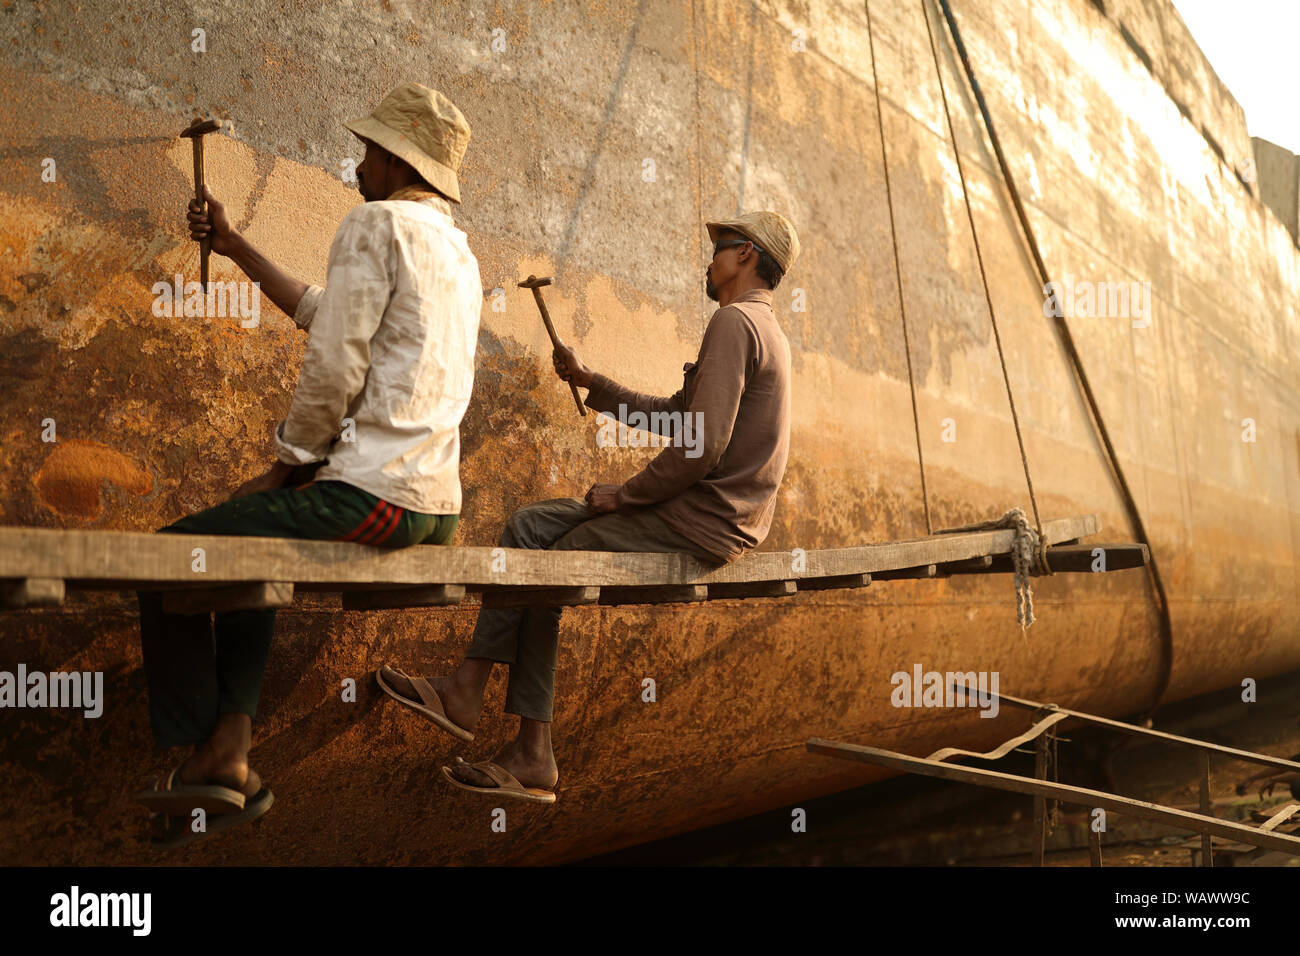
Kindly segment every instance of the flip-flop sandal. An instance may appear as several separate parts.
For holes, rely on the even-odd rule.
[[[492,761],[483,761],[470,764],[458,758],[461,764],[482,772],[499,784],[494,787],[481,787],[467,783],[454,776],[450,767],[443,766],[442,771],[445,777],[458,788],[480,793],[497,794],[501,796],[533,803],[552,804],[556,802],[556,792],[539,788],[524,787],[511,773]]]
[[[180,784],[176,780],[180,765],[164,778],[156,779],[152,788],[135,794],[134,799],[143,804],[152,812],[174,817],[188,817],[194,809],[202,809],[209,815],[236,813],[245,810],[246,796],[238,790],[214,784]]]
[[[262,787],[257,794],[247,800],[245,808],[237,813],[225,813],[210,817],[205,832],[193,832],[191,825],[191,819],[187,817],[166,820],[166,836],[155,836],[150,839],[150,845],[157,848],[173,848],[185,845],[244,823],[250,823],[265,814],[274,803],[274,797],[269,788]]]
[[[459,726],[448,718],[440,698],[427,679],[420,677],[412,677],[398,668],[388,665],[383,665],[374,672],[377,683],[384,692],[405,706],[416,711],[438,726],[462,741],[473,741],[474,737],[473,733]],[[421,698],[418,702],[397,693],[391,686],[386,683],[382,675],[385,668],[409,681]]]

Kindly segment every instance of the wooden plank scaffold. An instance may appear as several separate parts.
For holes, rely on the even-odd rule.
[[[485,606],[559,606],[692,603],[711,600],[791,597],[801,592],[861,588],[880,580],[949,578],[957,575],[1011,573],[1017,533],[1011,529],[946,532],[915,539],[837,549],[754,553],[723,567],[702,564],[688,555],[534,550],[423,545],[394,550],[347,543],[295,539],[0,527],[0,607],[14,609],[59,605],[70,590],[162,590],[165,609],[176,613],[288,607],[298,591],[339,592],[343,609],[357,611],[454,605],[476,592]],[[1144,544],[1079,544],[1080,539],[1097,533],[1101,524],[1095,514],[1045,521],[1042,532],[1053,573],[1110,571],[1144,567],[1150,556]]]

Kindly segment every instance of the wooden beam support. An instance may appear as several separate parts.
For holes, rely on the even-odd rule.
[[[1099,556],[1097,550],[1104,552],[1104,568],[1106,572],[1144,567],[1149,561],[1149,552],[1146,545],[1139,543],[1094,543],[1048,548],[1048,562],[1053,571],[1072,572],[1091,572]]]
[[[346,591],[342,593],[342,606],[344,610],[358,611],[454,605],[460,603],[465,596],[466,590],[463,585],[435,585],[431,586],[378,590],[368,590]]]
[[[815,578],[805,578],[797,579],[795,583],[799,591],[813,591],[860,588],[870,586],[872,575],[868,573],[857,574],[839,575]]]
[[[251,582],[226,586],[186,588],[164,592],[162,606],[165,613],[178,614],[190,614],[255,609],[285,608],[291,606],[294,587],[292,582]]]
[[[600,589],[599,604],[608,606],[648,604],[704,603],[708,598],[708,587],[703,585],[674,585],[658,587],[605,587]]]
[[[993,555],[985,555],[953,562],[945,562],[936,566],[936,577],[945,577],[955,574],[984,573],[989,571],[994,561]]]
[[[56,606],[62,603],[65,597],[65,582],[58,578],[34,578],[0,580],[0,608],[17,609],[33,607]]]
[[[990,560],[987,565],[980,567],[956,567],[946,572],[945,576],[954,576],[970,574],[1001,574],[1014,572],[1014,564],[1009,554],[989,555]]]
[[[936,577],[937,569],[935,563],[916,567],[881,571],[874,574],[874,578],[878,580],[925,579]]]
[[[796,581],[791,580],[732,583],[712,584],[707,587],[709,600],[737,598],[785,597],[797,593]]]
[[[1101,555],[1094,553],[1099,549],[1104,552],[1105,571],[1109,572],[1143,567],[1149,560],[1149,552],[1145,545],[1138,543],[1097,543],[1092,544],[1052,546],[1048,547],[1048,563],[1054,572],[1071,573],[1092,573],[1095,560]],[[1008,553],[988,556],[989,564],[984,567],[972,566],[968,568],[956,567],[949,573],[1010,573],[1014,571],[1014,565],[1011,557]]]
[[[601,588],[596,587],[558,587],[554,588],[520,588],[498,591],[484,591],[482,597],[483,608],[492,608],[578,606],[594,604],[598,602]]]

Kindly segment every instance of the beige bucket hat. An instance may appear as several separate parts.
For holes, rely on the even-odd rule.
[[[347,129],[362,139],[371,141],[410,164],[429,184],[453,201],[459,203],[458,171],[470,137],[470,127],[461,111],[441,93],[416,83],[405,83],[389,93],[371,115],[344,124]]]
[[[784,275],[794,263],[800,253],[800,246],[796,231],[790,221],[780,214],[770,211],[759,211],[743,214],[736,218],[722,219],[706,222],[706,227],[711,240],[717,242],[720,232],[727,230],[738,232],[772,256]]]

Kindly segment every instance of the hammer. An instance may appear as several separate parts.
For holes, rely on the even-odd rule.
[[[518,283],[519,287],[531,288],[549,336],[555,349],[562,347],[562,343],[556,333],[541,294],[540,287],[554,283],[552,277],[544,277],[540,278],[530,275],[527,279]],[[579,412],[580,416],[585,416],[585,407],[579,395],[577,386],[570,382],[570,388]]]
[[[195,194],[200,206],[200,212],[206,211],[204,196],[204,178],[203,135],[221,129],[221,123],[216,120],[206,120],[196,119],[178,135],[182,138],[191,138],[193,147]],[[209,274],[210,235],[201,240],[200,256],[201,282],[206,295],[208,286]]]

